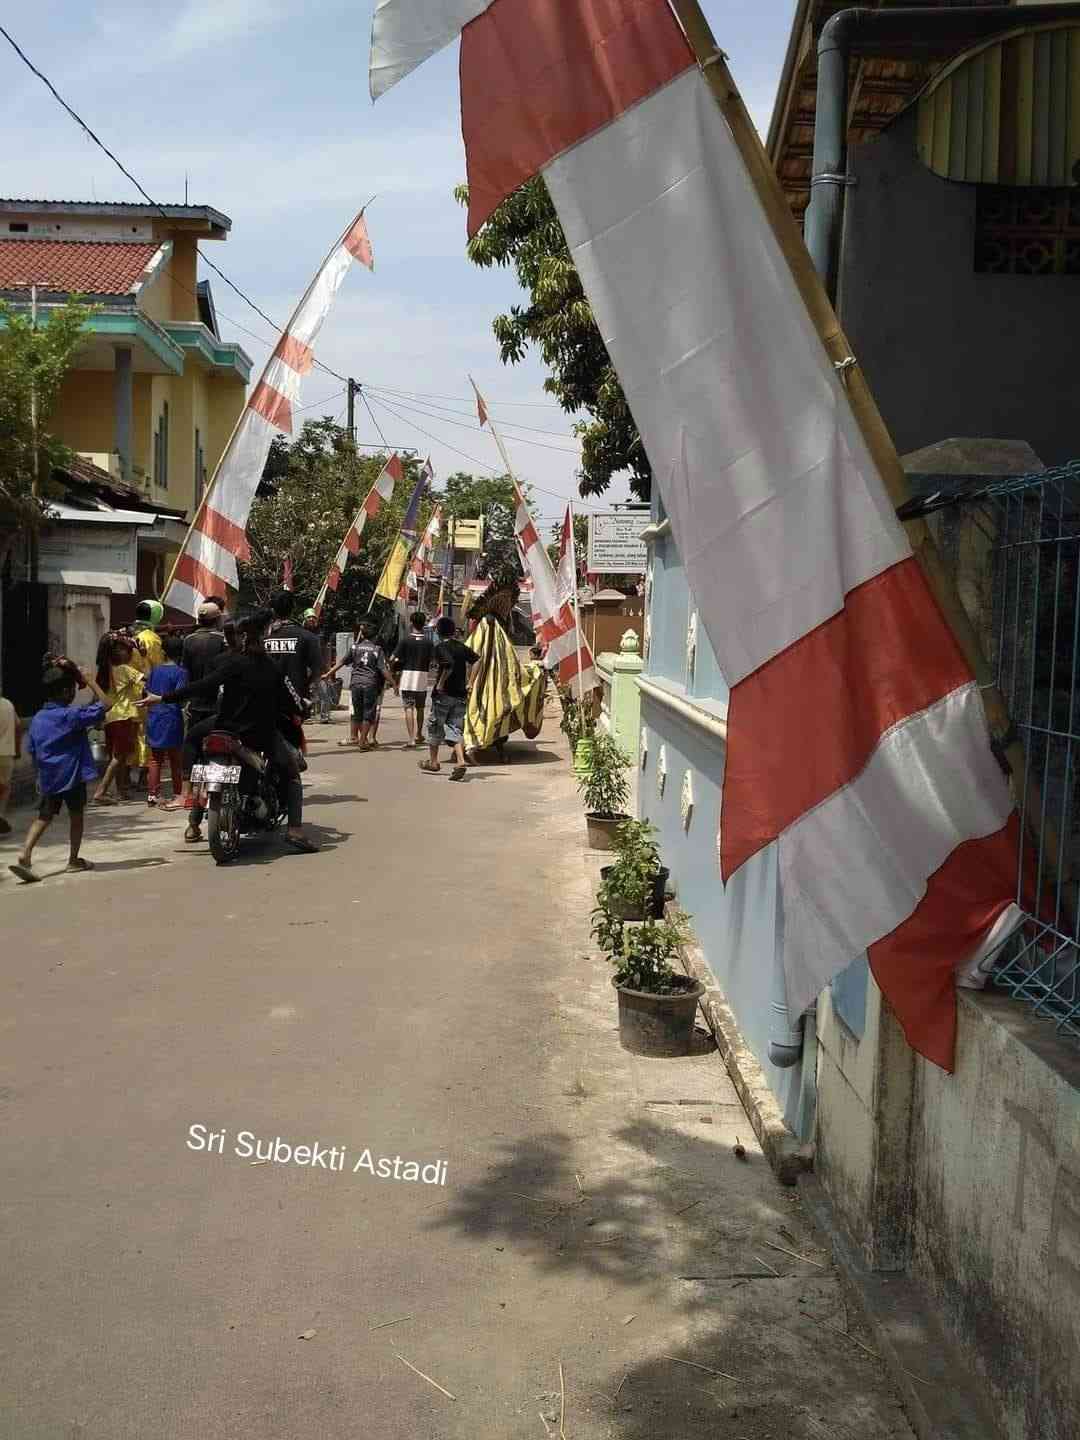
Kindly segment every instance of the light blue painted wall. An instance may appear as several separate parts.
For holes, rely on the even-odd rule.
[[[777,883],[775,846],[752,858],[724,888],[720,879],[717,844],[724,750],[719,740],[642,693],[642,722],[649,739],[639,787],[639,810],[658,827],[664,861],[671,870],[680,904],[691,916],[694,931],[740,1026],[742,1035],[757,1057],[790,1125],[797,1127],[801,1082],[801,1064],[784,1071],[770,1063],[768,1056],[773,1001],[779,964],[776,945]],[[699,627],[694,675],[687,676],[686,640],[691,606],[686,580],[673,540],[669,536],[654,544],[649,653],[644,673],[698,702],[726,702],[728,691],[707,638]],[[683,778],[687,766],[692,772],[694,807],[689,829],[685,829],[680,806]],[[667,776],[663,795],[658,794],[657,765],[661,745],[665,745]]]

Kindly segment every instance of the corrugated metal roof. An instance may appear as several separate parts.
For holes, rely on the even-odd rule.
[[[36,286],[46,291],[107,296],[131,294],[161,248],[156,242],[132,243],[0,238],[0,290],[15,290]]]
[[[163,210],[169,219],[203,220],[225,229],[231,229],[231,219],[213,207],[205,205],[173,204],[158,205],[145,203],[85,201],[75,200],[49,200],[13,197],[0,197],[0,212],[43,213],[73,212],[85,215],[128,215],[159,219]]]

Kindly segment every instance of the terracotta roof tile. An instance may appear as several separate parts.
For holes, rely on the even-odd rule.
[[[0,238],[0,290],[22,289],[35,285],[46,291],[95,295],[126,295],[134,288],[160,247],[157,242],[139,243],[94,242],[65,240],[17,240]]]

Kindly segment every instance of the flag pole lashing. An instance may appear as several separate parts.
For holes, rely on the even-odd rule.
[[[782,188],[698,0],[668,0],[680,22],[714,98],[724,118],[807,311],[830,360],[836,366],[844,365],[843,378],[849,405],[883,481],[890,500],[897,509],[912,496],[898,453],[874,398],[811,259]],[[1042,814],[1042,798],[1037,782],[1030,777],[1027,758],[976,631],[924,518],[903,521],[912,552],[976,681],[991,734],[1004,753],[1012,775],[1014,800],[1030,817]],[[1048,822],[1042,831],[1046,851],[1056,876],[1066,881],[1057,829]]]

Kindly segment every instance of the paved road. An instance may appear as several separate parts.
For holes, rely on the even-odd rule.
[[[797,1252],[825,1258],[755,1151],[749,1167],[731,1161],[730,1138],[747,1125],[713,1058],[633,1065],[613,1041],[611,992],[602,968],[584,958],[593,861],[581,855],[582,822],[553,726],[519,763],[472,774],[464,785],[418,773],[413,752],[345,753],[317,728],[306,803],[326,849],[309,858],[257,841],[226,871],[180,843],[175,822],[134,807],[96,815],[86,851],[99,870],[24,888],[0,880],[5,989],[0,1074],[5,1140],[0,1310],[3,1362],[0,1435],[10,1440],[298,1440],[299,1436],[479,1439],[556,1434],[562,1362],[570,1440],[712,1435],[819,1436],[826,1416],[833,1435],[909,1436],[876,1364],[798,1312],[841,1313],[832,1273],[761,1248],[759,1236],[791,1234]],[[276,1140],[320,1149],[326,1168],[235,1153]],[[753,1251],[774,1259],[785,1278],[733,1292],[724,1274],[756,1268]],[[422,1167],[445,1184],[380,1177],[364,1167],[365,1156]],[[210,1150],[190,1147],[191,1126],[225,1137]],[[383,728],[392,743],[404,732],[394,712]]]

